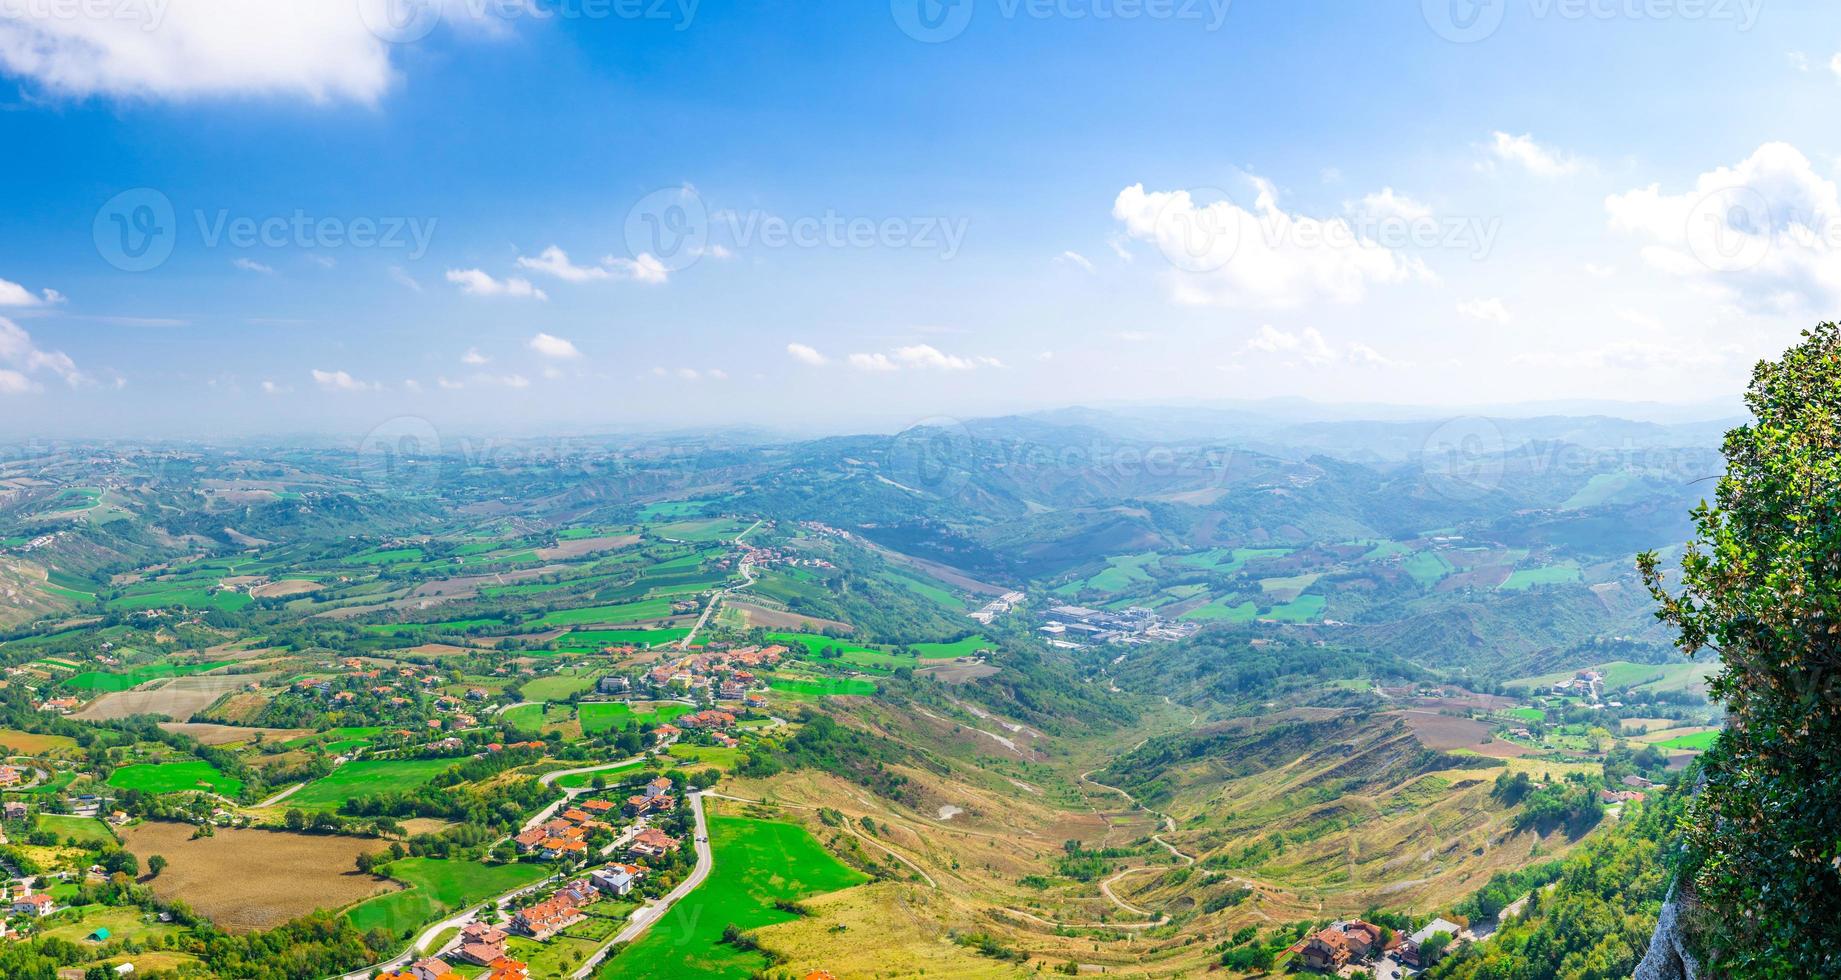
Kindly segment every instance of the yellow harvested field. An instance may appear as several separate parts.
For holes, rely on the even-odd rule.
[[[126,848],[144,862],[155,853],[166,857],[169,866],[150,885],[161,899],[183,901],[227,931],[245,932],[272,927],[320,908],[338,909],[380,893],[398,890],[400,885],[354,870],[358,854],[383,850],[384,842],[329,835],[311,835],[274,831],[218,829],[212,837],[192,839],[194,828],[188,824],[147,821],[121,829]]]

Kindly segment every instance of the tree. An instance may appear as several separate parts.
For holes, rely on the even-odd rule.
[[[1428,965],[1437,962],[1451,942],[1452,937],[1449,933],[1441,932],[1433,932],[1420,946],[1420,961]]]
[[[1745,400],[1755,420],[1726,434],[1723,448],[1728,465],[1711,506],[1704,502],[1692,512],[1698,536],[1681,560],[1681,592],[1671,592],[1657,554],[1640,555],[1639,567],[1660,608],[1656,616],[1677,630],[1677,645],[1691,657],[1706,647],[1722,661],[1708,689],[1728,709],[1728,729],[1701,759],[1704,782],[1688,824],[1683,876],[1703,914],[1689,917],[1693,939],[1727,975],[1833,976],[1841,971],[1841,955],[1831,943],[1810,942],[1810,924],[1841,921],[1841,715],[1841,326],[1823,322],[1779,360],[1757,365]]]
[[[149,857],[147,864],[147,869],[150,877],[157,878],[168,864],[167,860],[161,855],[156,854]]]
[[[291,808],[284,813],[284,825],[290,830],[297,831],[301,830],[306,826],[307,820],[306,816],[301,810]]]

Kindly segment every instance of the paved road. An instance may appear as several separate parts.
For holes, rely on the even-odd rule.
[[[704,627],[724,596],[738,590],[750,587],[756,582],[751,563],[744,558],[738,566],[738,570],[744,578],[743,582],[725,588],[712,597],[699,619],[688,634],[676,644],[678,650],[686,649]],[[762,522],[759,519],[733,539],[732,543],[739,545],[743,537],[758,527]]]
[[[295,784],[256,804],[257,807],[268,807],[277,805],[307,784],[303,783]]]
[[[389,961],[343,975],[341,980],[368,980],[381,972],[399,972],[413,962],[425,956],[438,956],[459,945],[458,930],[473,920],[479,912],[490,906],[504,908],[521,896],[542,888],[558,880],[561,876],[555,875],[541,881],[516,888],[488,901],[480,903],[450,917],[428,926],[402,954]],[[441,932],[450,929],[456,930],[456,935],[439,949],[431,950],[426,949]]]
[[[672,907],[705,881],[713,868],[713,852],[708,840],[708,829],[702,802],[702,794],[694,792],[686,795],[695,819],[693,846],[697,857],[697,864],[689,876],[657,903],[643,907],[632,914],[628,925],[607,943],[600,947],[572,976],[578,980],[590,976],[615,945],[635,941],[666,914]]]

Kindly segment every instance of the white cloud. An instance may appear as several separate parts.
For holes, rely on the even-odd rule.
[[[1601,279],[1607,279],[1613,277],[1617,271],[1615,267],[1590,263],[1584,263],[1581,268],[1589,275]]]
[[[1511,315],[1500,298],[1487,298],[1459,302],[1455,308],[1460,315],[1473,319],[1504,324],[1510,321]]]
[[[334,269],[337,265],[337,261],[333,257],[316,255],[311,255],[307,257],[309,261],[323,269]]]
[[[446,390],[457,390],[465,388],[464,382],[453,380],[440,375],[437,379],[437,386]]]
[[[1057,261],[1073,264],[1090,274],[1095,271],[1093,263],[1087,258],[1072,250],[1066,250],[1057,257]]]
[[[669,270],[660,260],[648,253],[642,253],[634,259],[605,257],[599,265],[589,266],[576,265],[560,247],[551,244],[536,257],[519,257],[516,264],[521,268],[547,275],[572,283],[582,283],[614,279],[623,279],[650,284],[661,284],[669,279]]]
[[[1538,144],[1529,133],[1516,136],[1500,131],[1494,131],[1490,152],[1499,160],[1518,165],[1536,177],[1555,178],[1576,173],[1583,169],[1583,163],[1578,158]]]
[[[265,275],[271,274],[275,271],[272,267],[248,258],[240,257],[230,260],[233,267],[241,270]]]
[[[1625,372],[1659,370],[1703,369],[1723,366],[1742,357],[1742,348],[1733,344],[1711,347],[1668,343],[1629,341],[1599,347],[1553,352],[1526,352],[1513,356],[1512,363],[1541,368],[1569,368]]]
[[[574,359],[582,356],[578,348],[570,341],[547,333],[538,333],[528,343],[529,348],[544,357],[554,359]]]
[[[1829,64],[1829,68],[1832,73],[1841,79],[1841,53],[1837,53],[1831,57]]]
[[[1316,328],[1307,328],[1297,333],[1282,331],[1268,324],[1262,326],[1257,334],[1245,344],[1248,351],[1293,356],[1311,364],[1326,363],[1335,359],[1336,355]]]
[[[1702,173],[1681,195],[1664,194],[1659,183],[1606,198],[1610,228],[1649,240],[1639,253],[1652,269],[1683,279],[1712,296],[1752,312],[1828,311],[1841,301],[1841,202],[1835,182],[1820,176],[1799,149],[1784,142],[1765,143],[1739,164]]]
[[[1245,344],[1245,350],[1250,353],[1278,357],[1285,366],[1294,367],[1301,365],[1321,366],[1341,361],[1360,366],[1398,366],[1402,363],[1384,355],[1370,345],[1355,341],[1340,351],[1316,329],[1308,327],[1296,332],[1282,330],[1266,324]],[[1224,366],[1230,370],[1239,370],[1241,365]]]
[[[1420,221],[1430,217],[1433,213],[1428,206],[1409,197],[1395,192],[1392,187],[1385,187],[1380,191],[1367,194],[1357,202],[1351,202],[1345,206],[1346,210],[1371,222],[1391,220]]]
[[[822,366],[829,363],[829,359],[813,347],[798,343],[790,343],[786,345],[786,352],[799,362],[812,366]]]
[[[1120,260],[1126,263],[1131,263],[1135,260],[1129,248],[1130,237],[1124,234],[1115,232],[1106,237],[1106,244]]]
[[[859,370],[877,372],[891,372],[899,369],[897,365],[889,359],[887,355],[879,353],[870,354],[864,353],[854,353],[849,355],[848,362],[851,367]]]
[[[8,3],[0,11],[0,69],[29,78],[58,95],[181,100],[249,96],[374,103],[396,80],[390,58],[394,46],[386,41],[393,0],[261,0],[150,0],[137,3]],[[444,22],[473,34],[506,35],[510,18],[523,11],[509,5],[478,3],[474,0],[436,0],[430,9]]]
[[[633,259],[611,258],[605,261],[616,272],[631,280],[648,284],[662,284],[668,280],[669,270],[661,261],[649,253],[642,253]],[[715,246],[715,252],[720,253],[717,257],[727,257],[727,251],[720,246]]]
[[[381,387],[375,384],[358,380],[344,370],[330,371],[311,369],[310,374],[315,383],[325,390],[354,392],[375,390]]]
[[[484,355],[475,347],[471,347],[461,356],[460,361],[465,364],[474,366],[483,365],[489,363],[490,359]]]
[[[30,376],[42,372],[56,374],[69,385],[74,387],[86,380],[69,356],[60,351],[48,351],[38,347],[28,332],[9,319],[0,316],[0,365],[5,365],[8,377],[4,386],[6,393],[14,394],[37,389],[38,385]]]
[[[1171,275],[1172,297],[1178,304],[1287,309],[1318,299],[1346,304],[1362,300],[1369,285],[1433,278],[1424,265],[1363,237],[1343,218],[1318,218],[1282,211],[1272,184],[1256,178],[1257,197],[1250,212],[1227,200],[1198,204],[1188,191],[1148,192],[1138,183],[1119,192],[1111,212],[1131,236],[1157,246],[1178,270]]]
[[[1799,72],[1808,72],[1810,65],[1807,53],[1797,50],[1786,51],[1786,59],[1792,70]]]
[[[423,388],[420,382],[414,379],[405,379],[403,382],[403,388],[410,393],[421,393]]]
[[[260,384],[261,389],[264,393],[272,396],[287,393],[293,389],[279,384],[271,379],[265,379]]]
[[[399,266],[392,266],[387,270],[392,280],[405,287],[419,293],[423,291],[422,285],[405,270]]]
[[[23,374],[9,369],[0,369],[0,395],[15,395],[27,393],[37,390],[36,384]]]
[[[476,268],[464,270],[449,270],[446,274],[447,281],[459,285],[464,293],[475,296],[488,297],[528,298],[547,302],[547,294],[541,289],[534,287],[529,280],[517,277],[509,277],[503,280],[498,280],[481,270]]]
[[[66,299],[58,290],[46,288],[36,295],[22,285],[0,278],[0,307],[35,307],[60,304]]]
[[[729,376],[726,371],[719,369],[708,369],[705,373],[708,378],[719,381],[727,380]]]
[[[857,370],[876,372],[892,372],[907,368],[918,370],[968,371],[982,367],[999,368],[1005,366],[998,358],[984,356],[963,356],[945,353],[930,345],[918,344],[897,348],[889,353],[855,353],[848,356],[847,363]]]

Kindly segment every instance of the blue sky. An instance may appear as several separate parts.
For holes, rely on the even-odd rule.
[[[370,0],[0,0],[0,161],[0,436],[351,434],[405,415],[476,430],[569,432],[738,423],[849,431],[1063,404],[1275,397],[1460,405],[1576,398],[1718,401],[1841,299],[1840,173],[1841,15],[1830,5],[1753,0],[1430,0],[1399,3],[965,0],[937,9],[953,37],[926,44],[909,35],[915,0],[868,4],[435,0],[427,36],[391,44]],[[152,215],[171,256],[145,271],[124,270],[120,225]],[[271,242],[238,240],[235,229],[274,220]]]

